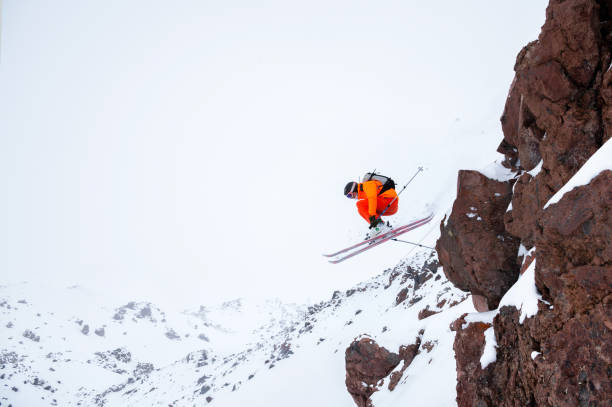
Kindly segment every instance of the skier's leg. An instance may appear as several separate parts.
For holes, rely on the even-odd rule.
[[[381,214],[393,200],[393,197],[383,197],[379,196],[377,200],[377,215]],[[396,199],[387,210],[383,216],[389,216],[397,213],[398,209],[398,199]]]
[[[358,200],[356,204],[357,205],[358,211],[361,217],[369,223],[369,215],[368,200],[366,199],[361,199],[363,200]]]

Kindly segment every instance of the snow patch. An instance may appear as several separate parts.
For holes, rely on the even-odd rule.
[[[572,178],[545,204],[544,209],[545,209],[550,205],[558,203],[561,198],[568,192],[576,187],[582,186],[587,184],[601,172],[607,170],[612,170],[612,140],[608,140],[600,149],[595,152]]]
[[[530,171],[526,173],[530,174],[530,175],[535,178],[540,172],[542,168],[543,162],[543,160],[541,159],[537,166],[533,169]]]
[[[495,334],[493,326],[484,331],[485,340],[485,344],[482,355],[480,361],[481,369],[485,369],[488,365],[496,361],[496,351],[497,343],[495,338]]]
[[[481,322],[485,323],[492,324],[494,319],[497,314],[497,309],[496,310],[484,312],[469,314],[465,316],[465,324],[463,324],[462,329],[466,327],[470,324],[474,322]]]
[[[538,301],[543,301],[535,285],[535,268],[536,262],[535,258],[525,272],[520,276],[518,281],[511,287],[501,300],[497,309],[492,311],[469,314],[464,317],[465,322],[462,327],[463,330],[470,324],[474,322],[480,322],[492,324],[495,317],[503,306],[513,306],[520,310],[520,314],[519,323],[522,324],[526,318],[534,316],[538,311]],[[485,346],[480,360],[481,368],[484,369],[491,363],[496,361],[496,349],[497,345],[494,333],[494,327],[492,326],[484,331],[485,339]],[[528,255],[535,251],[535,247],[528,251],[522,244],[518,252]],[[535,351],[532,355],[532,360],[537,356]]]
[[[512,201],[511,201],[507,209],[506,208],[506,212],[508,212],[512,210]],[[514,196],[515,188],[517,184],[518,183],[514,183],[512,187],[512,196]]]
[[[514,178],[516,174],[509,169],[503,166],[500,160],[495,160],[494,162],[481,169],[480,172],[487,177],[498,181],[503,182],[510,180]]]
[[[537,356],[541,355],[541,352],[533,351],[531,354],[531,359],[534,360],[538,357]]]
[[[519,279],[506,293],[501,300],[498,309],[500,309],[504,306],[514,306],[521,311],[519,322],[522,324],[526,318],[534,316],[538,310],[538,303],[541,299],[541,296],[538,292],[535,285],[535,270],[536,260],[534,260],[523,274],[519,278]]]

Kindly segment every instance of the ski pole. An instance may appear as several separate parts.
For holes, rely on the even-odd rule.
[[[407,243],[413,245],[430,249],[435,249],[435,248],[427,246],[420,244],[415,243],[394,238],[395,239],[391,239],[391,240],[399,242]]]
[[[371,181],[373,176],[375,175],[376,168],[375,167],[374,172],[373,170],[370,174],[369,181]]]
[[[378,218],[382,217],[393,203],[397,200],[399,196],[406,188],[418,174],[419,172],[423,171],[423,166],[419,166],[417,171],[412,177],[404,186],[400,192],[397,195],[387,206],[382,212]]]

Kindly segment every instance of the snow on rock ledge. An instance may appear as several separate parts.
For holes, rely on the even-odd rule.
[[[589,405],[612,397],[612,385],[609,379],[609,356],[612,352],[612,329],[609,299],[612,293],[612,197],[612,171],[607,170],[599,173],[589,184],[578,187],[565,194],[558,203],[546,209],[540,221],[543,228],[536,241],[535,259],[501,300],[499,308],[495,313],[468,314],[454,325],[459,327],[455,343],[458,377],[458,406],[469,406],[475,400],[489,406],[524,405],[560,406]],[[497,350],[494,363],[487,364],[493,357],[485,351],[493,342],[485,338],[485,327],[489,326],[492,315]]]
[[[501,301],[492,321],[497,349],[494,362],[486,364],[490,359],[482,355],[486,345],[490,344],[484,333],[491,320],[491,313],[468,315],[456,322],[457,400],[459,406],[596,406],[612,399],[612,384],[610,377],[612,346],[612,314],[610,306],[612,293],[612,146],[609,140],[612,136],[612,71],[604,71],[610,64],[612,44],[612,10],[607,2],[592,0],[549,0],[545,23],[537,40],[526,45],[517,56],[514,77],[501,121],[505,138],[497,150],[506,156],[505,166],[522,173],[514,187],[511,209],[504,215],[505,231],[518,239],[525,249],[538,248],[529,256],[523,256],[525,272]],[[462,255],[485,263],[492,257],[471,248]]]
[[[612,170],[612,143],[609,139],[581,168],[560,190],[555,193],[545,205],[544,210],[551,205],[558,203],[561,198],[569,191],[576,187],[588,184],[594,178],[603,171],[608,170]]]

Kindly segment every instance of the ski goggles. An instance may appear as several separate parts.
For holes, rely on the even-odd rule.
[[[358,190],[359,186],[357,182],[351,182],[346,185],[346,186],[344,190],[345,194],[345,196],[349,198],[353,198],[357,197]]]

